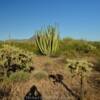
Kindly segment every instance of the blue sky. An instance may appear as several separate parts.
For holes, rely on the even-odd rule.
[[[52,24],[53,26],[56,22],[58,24],[60,32],[61,37],[70,37],[78,39],[95,40],[100,40],[100,0],[0,0],[0,39],[6,39],[8,38],[8,34],[11,33],[11,37],[14,38],[20,39],[23,38],[30,38],[35,32],[37,30],[41,28],[41,26]]]

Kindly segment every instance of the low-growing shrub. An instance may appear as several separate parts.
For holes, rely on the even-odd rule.
[[[34,71],[34,77],[38,80],[45,79],[49,76],[48,75],[46,71],[39,70],[41,71]]]
[[[18,41],[14,41],[13,40],[12,45],[24,50],[31,52],[35,52],[36,50],[34,49],[36,49],[34,41],[30,42],[32,41],[27,41],[23,42],[25,41],[20,42],[22,41],[16,42]]]
[[[59,49],[60,56],[61,55],[66,55],[68,57],[78,57],[81,56],[79,57],[86,56],[94,56],[94,55],[98,56],[98,51],[97,47],[90,42],[83,40],[76,40],[68,38],[63,38],[65,39],[61,40],[59,44],[60,44]]]
[[[30,74],[26,72],[22,71],[18,71],[20,72],[16,72],[10,75],[11,76],[7,79],[10,80],[12,82],[16,82],[25,81],[29,79]]]

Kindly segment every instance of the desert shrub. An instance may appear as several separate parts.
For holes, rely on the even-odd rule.
[[[28,80],[30,76],[30,73],[23,71],[18,71],[14,73],[13,73],[8,77],[3,77],[3,81],[0,82],[4,84],[5,84],[5,85],[16,82],[23,82]]]
[[[100,72],[100,57],[96,59],[97,60],[93,62],[94,64],[93,69],[96,71]]]
[[[68,57],[75,57],[77,54],[76,50],[74,46],[74,42],[72,41],[75,41],[69,38],[65,38],[62,40],[60,40],[59,47],[59,52],[58,50],[59,55],[64,55],[65,56],[66,55]]]
[[[8,76],[9,75],[13,72],[15,72],[19,70],[28,71],[29,71],[32,66],[33,61],[32,60],[33,54],[27,51],[22,50],[18,48],[10,46],[11,45],[4,45],[2,49],[0,49],[0,73],[1,71],[0,75],[1,74],[5,76]]]
[[[22,71],[17,71],[19,72],[16,72],[10,75],[11,76],[7,79],[12,82],[16,82],[25,81],[29,79],[30,74],[26,72]]]
[[[64,38],[64,39],[60,41],[60,47],[59,45],[60,53],[59,51],[60,55],[66,55],[67,57],[71,57],[84,56],[88,56],[86,55],[90,56],[95,55],[93,54],[97,55],[97,50],[96,46],[87,41],[83,40],[76,40],[69,38]]]
[[[96,56],[100,57],[100,42],[99,41],[97,42],[90,42],[90,44],[94,46],[95,48],[96,46],[96,50],[93,52],[97,55]]]
[[[93,52],[96,48],[96,47],[92,45],[87,42],[83,41],[85,42],[80,42],[82,41],[78,42],[74,44],[75,46],[76,51],[79,51],[77,52],[87,54],[91,52],[92,54],[92,50]]]
[[[38,70],[40,71],[34,71],[34,77],[38,80],[45,79],[49,76],[48,75],[46,71]]]
[[[10,44],[11,45],[21,49],[26,50],[30,52],[34,52],[34,48],[35,50],[36,48],[34,41],[35,40],[9,40],[11,41],[6,40],[5,42],[1,42],[1,46],[0,46],[1,48],[3,44],[8,45]],[[10,43],[9,44],[9,42],[10,42]]]
[[[21,49],[28,50],[26,51],[34,52],[35,46],[36,45],[32,42],[30,41],[23,42],[25,41],[19,42],[21,41],[18,42],[14,41],[13,40],[12,45],[17,47]]]
[[[2,48],[3,42],[0,41],[0,48]]]
[[[90,44],[91,44],[96,47],[96,48],[100,50],[100,41],[96,41],[98,42],[90,42]]]
[[[37,46],[42,54],[44,55],[51,56],[55,54],[58,48],[59,39],[59,35],[56,27],[50,26],[48,26],[47,29],[41,29],[41,30],[36,32],[36,37],[35,41]]]

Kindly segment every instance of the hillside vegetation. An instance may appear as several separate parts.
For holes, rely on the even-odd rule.
[[[59,42],[59,48],[55,54],[55,56],[65,55],[69,57],[87,56],[98,57],[100,56],[100,51],[99,53],[100,49],[100,42],[98,41],[91,41],[81,40],[77,40],[70,38],[63,38],[65,39],[60,39]],[[41,53],[38,48],[35,44],[35,41],[33,40],[29,40],[25,41],[10,41],[10,44],[13,46],[20,47],[18,48],[26,50],[32,52],[33,52],[37,54],[41,54]],[[5,42],[0,42],[0,48],[2,48],[2,46],[4,43]],[[9,41],[8,41],[6,42],[5,43],[5,44],[9,44]]]

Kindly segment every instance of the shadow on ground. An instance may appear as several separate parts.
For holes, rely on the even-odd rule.
[[[40,93],[35,85],[33,85],[30,89],[29,91],[24,98],[24,100],[42,100],[42,96],[41,93]]]
[[[4,98],[8,97],[10,94],[10,90],[6,90],[0,89],[0,100],[2,100]]]
[[[55,75],[51,74],[50,76],[49,74],[49,79],[53,81],[52,82],[56,85],[56,83],[58,83],[62,85],[63,85],[63,86],[72,96],[76,98],[76,100],[80,100],[80,96],[75,93],[74,92],[73,90],[68,87],[68,85],[63,82],[63,76],[61,74],[57,74]]]

